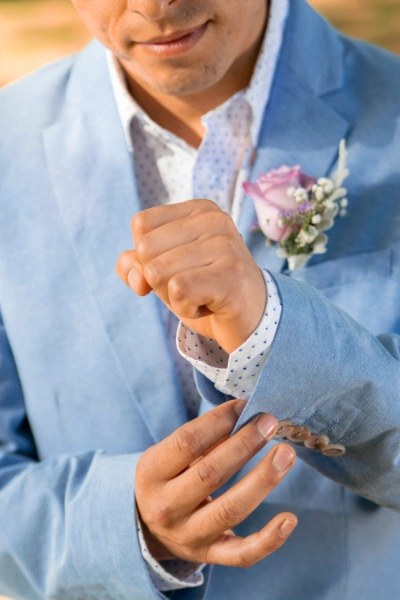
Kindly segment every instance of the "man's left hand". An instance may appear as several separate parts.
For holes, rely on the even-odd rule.
[[[211,201],[198,199],[176,204],[151,208],[134,215],[131,224],[135,250],[129,250],[122,253],[117,262],[117,272],[121,279],[139,295],[144,296],[153,290],[176,316],[189,328],[201,335],[215,340],[227,353],[231,353],[244,343],[258,326],[265,308],[267,295],[264,279],[260,269],[249,252],[231,217]]]

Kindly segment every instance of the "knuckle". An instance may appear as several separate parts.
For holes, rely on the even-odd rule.
[[[174,437],[176,450],[180,453],[191,456],[197,456],[201,451],[201,443],[197,435],[196,435],[184,426],[177,430]]]
[[[182,276],[176,275],[172,277],[168,283],[168,294],[171,301],[177,302],[181,302],[185,298],[186,290],[186,284]]]
[[[237,261],[236,252],[236,245],[234,240],[231,236],[225,235],[217,235],[213,240],[214,251],[219,254],[217,255],[224,260],[224,266],[231,268],[232,265],[234,267]]]
[[[118,258],[116,265],[116,270],[120,277],[126,276],[131,268],[133,267],[135,263],[132,254],[132,250],[129,250],[122,252]]]
[[[225,217],[225,228],[226,232],[230,235],[232,239],[238,235],[238,230],[230,214],[226,213],[224,213]]]
[[[236,244],[234,239],[230,236],[223,236],[222,240],[226,253],[230,256],[231,256],[236,253]],[[237,262],[233,263],[236,264],[236,263]]]
[[[218,509],[215,514],[215,518],[219,527],[220,525],[226,529],[230,528],[234,525],[240,523],[244,519],[246,515],[244,509],[238,502],[230,500],[223,503],[218,506]]]
[[[136,214],[132,217],[131,223],[131,227],[132,233],[136,236],[142,235],[145,230],[146,216],[142,213],[144,212],[140,212]]]
[[[228,219],[230,218],[228,214],[220,210],[217,211],[213,211],[211,215],[210,213],[208,216],[208,220],[211,220],[216,230],[222,233],[225,231],[229,224],[229,220]]]
[[[209,459],[205,459],[200,462],[198,468],[198,475],[202,483],[208,487],[217,488],[222,484],[223,480],[223,474],[222,470],[220,466],[216,461]]]
[[[142,237],[136,242],[135,247],[136,252],[140,260],[141,260],[145,259],[148,253],[148,247],[149,245],[147,240],[145,236],[143,237]]]
[[[247,455],[253,455],[257,448],[255,441],[248,432],[244,431],[240,437],[241,450]]]
[[[265,464],[259,464],[256,470],[256,478],[258,482],[259,487],[265,490],[270,490],[278,484],[279,478],[277,473],[271,469],[265,468]]]
[[[251,557],[243,552],[241,552],[237,555],[236,562],[236,566],[240,568],[248,568],[254,565],[257,561],[252,558],[254,557]]]
[[[143,273],[145,278],[151,287],[155,287],[161,283],[163,278],[163,269],[159,259],[155,259],[145,265],[143,269]]]
[[[173,520],[173,508],[169,504],[165,503],[160,503],[154,505],[149,511],[148,519],[146,524],[156,527],[168,528],[172,524]]]
[[[278,546],[273,546],[270,544],[269,544],[265,546],[264,545],[262,558],[264,558],[275,552],[278,548]]]
[[[150,448],[142,454],[137,463],[135,473],[135,488],[138,490],[144,491],[148,494],[154,490],[155,488],[156,481],[154,477],[154,471],[152,467],[154,460],[155,456],[152,452],[152,448]]]
[[[193,205],[197,208],[199,208],[204,211],[221,212],[223,212],[221,210],[216,203],[211,200],[207,199],[198,199],[192,201],[197,204]]]

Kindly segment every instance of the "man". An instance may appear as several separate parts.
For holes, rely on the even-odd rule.
[[[397,596],[400,590],[397,556],[400,550],[400,369],[400,203],[400,63],[395,56],[340,35],[302,0],[279,1],[167,0],[75,0],[76,7],[97,40],[79,54],[53,64],[1,91],[0,211],[0,391],[1,481],[0,593],[19,598],[152,600],[159,597],[216,599],[243,598],[280,600],[293,594],[302,599],[329,600]],[[350,175],[348,180],[349,216],[330,229],[327,254],[314,256],[307,266],[291,273],[261,233],[250,231],[255,215],[251,199],[241,197],[242,181],[286,164],[298,164],[312,177],[329,176],[335,168],[340,139],[347,138]],[[265,444],[274,436],[290,437],[286,443]]]

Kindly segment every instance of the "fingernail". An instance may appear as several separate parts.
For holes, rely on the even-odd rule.
[[[274,468],[278,473],[282,473],[288,469],[293,462],[294,458],[294,453],[288,446],[284,446],[278,448],[274,455],[272,463]]]
[[[128,283],[131,288],[134,289],[137,285],[139,281],[140,274],[136,268],[131,268],[128,274]]]
[[[246,405],[246,402],[235,403],[234,409],[235,413],[239,416],[241,415]]]
[[[273,415],[267,414],[263,414],[257,419],[256,426],[258,430],[263,437],[267,438],[271,437],[274,432],[278,426],[277,421]]]
[[[280,528],[280,533],[281,537],[286,538],[288,538],[293,531],[297,525],[297,521],[290,520],[286,519],[283,523]]]

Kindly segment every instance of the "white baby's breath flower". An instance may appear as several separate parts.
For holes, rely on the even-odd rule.
[[[348,213],[346,209],[344,208],[340,210],[339,214],[342,218],[343,217],[347,216]]]
[[[302,187],[298,187],[295,191],[294,193],[294,197],[297,203],[302,203],[308,200],[308,193],[306,189]]]
[[[306,265],[309,260],[311,259],[314,254],[323,254],[327,251],[326,247],[328,238],[323,234],[319,234],[314,243],[312,252],[308,254],[301,254],[290,256],[288,254],[285,250],[281,249],[277,250],[277,255],[283,258],[287,258],[289,270],[293,271],[302,267]]]
[[[328,178],[324,177],[321,178],[317,180],[318,186],[322,187],[323,190],[326,195],[330,195],[333,192],[334,188],[334,184],[332,180]]]
[[[324,200],[325,196],[325,192],[323,188],[321,186],[317,186],[317,187],[314,193],[315,197],[318,201],[320,201]]]
[[[289,197],[293,197],[296,190],[296,188],[292,186],[287,189],[287,196]]]
[[[305,228],[302,228],[296,238],[296,243],[298,243],[300,247],[304,246],[311,243],[315,240],[319,233],[317,229],[313,226],[309,226]]]
[[[348,204],[348,199],[346,198],[342,198],[344,199],[340,200],[340,206],[343,208],[347,208]]]
[[[279,218],[277,221],[278,227],[282,228],[284,225],[282,218]]]
[[[312,217],[312,223],[316,225],[320,223],[321,221],[321,215],[319,214],[317,214]]]

